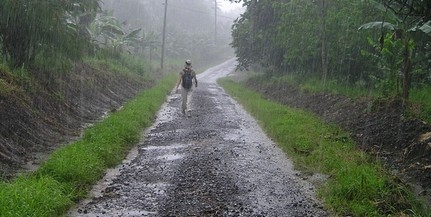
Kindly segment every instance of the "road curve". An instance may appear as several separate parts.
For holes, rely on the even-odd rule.
[[[171,94],[161,109],[153,126],[144,132],[143,139],[123,163],[116,168],[109,170],[107,174],[91,192],[91,196],[69,211],[70,216],[188,216],[328,216],[318,201],[313,197],[313,186],[301,179],[298,172],[293,170],[289,159],[263,132],[254,119],[216,84],[217,78],[228,76],[235,68],[235,60],[230,60],[198,75],[199,85],[193,92],[191,100],[192,114],[190,118],[183,116],[180,111],[180,94]]]

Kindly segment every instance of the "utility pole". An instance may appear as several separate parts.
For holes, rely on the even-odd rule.
[[[165,1],[164,18],[162,38],[162,43],[161,60],[161,68],[163,71],[164,62],[164,58],[165,44],[165,40],[166,24],[167,10],[168,4],[168,0],[165,0]]]
[[[217,0],[215,0],[215,16],[214,31],[214,45],[216,45],[217,41]]]

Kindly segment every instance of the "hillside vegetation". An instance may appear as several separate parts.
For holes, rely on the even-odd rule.
[[[239,69],[247,69],[251,67],[264,67],[266,75],[289,76],[301,80],[313,77],[317,85],[322,86],[331,91],[334,84],[343,85],[347,88],[364,90],[365,95],[370,95],[392,100],[402,101],[400,105],[404,109],[419,99],[417,94],[423,90],[429,90],[431,78],[431,48],[429,44],[431,37],[431,5],[429,1],[371,0],[360,1],[352,0],[325,0],[311,1],[303,0],[282,2],[273,0],[264,1],[243,1],[247,8],[233,26],[233,46],[239,62]],[[422,117],[430,119],[429,108],[418,111]]]
[[[167,38],[162,38],[163,17],[161,12],[164,6],[148,0],[132,0],[116,6],[116,1],[80,0],[62,1],[52,0],[41,2],[37,0],[2,0],[0,6],[0,176],[8,178],[21,170],[34,170],[45,156],[58,147],[80,136],[84,128],[93,123],[98,121],[110,112],[118,110],[128,100],[135,97],[137,93],[151,87],[160,79],[170,73],[179,71],[185,59],[192,59],[196,70],[228,58],[233,53],[228,45],[229,37],[229,19],[219,20],[217,43],[213,37],[214,27],[208,24],[212,2],[188,1],[189,10],[199,10],[200,13],[179,13],[173,4],[169,12],[171,16],[166,29],[169,33]],[[201,21],[192,23],[197,27],[192,31],[179,31],[175,26],[186,26],[190,20]],[[187,0],[178,0],[178,4],[187,2]],[[205,26],[205,32],[197,31]],[[149,15],[155,19],[147,19]],[[180,19],[174,18],[181,15]]]
[[[373,0],[357,1],[353,0],[283,1],[270,0],[260,1],[242,0],[247,9],[233,25],[233,45],[239,64],[237,69],[248,70],[249,75],[256,71],[263,74],[247,82],[247,86],[280,103],[308,110],[321,116],[327,121],[339,125],[351,135],[357,146],[371,154],[386,165],[386,169],[406,183],[410,183],[418,196],[427,196],[429,205],[431,200],[429,194],[431,163],[430,135],[431,109],[430,101],[431,57],[431,5],[430,1],[398,0]]]
[[[387,165],[392,164],[396,167],[401,165],[392,158],[387,160],[375,158],[370,151],[364,148],[356,136],[360,133],[358,130],[346,127],[352,118],[348,117],[349,112],[358,112],[346,98],[329,94],[308,94],[301,91],[295,91],[295,86],[284,83],[280,85],[269,85],[265,79],[258,77],[250,80],[246,83],[235,83],[226,79],[221,82],[224,88],[238,100],[246,109],[249,113],[255,117],[266,132],[288,155],[294,161],[295,169],[301,171],[302,178],[307,179],[315,185],[319,196],[326,208],[332,211],[334,216],[429,216],[429,211],[422,197],[414,194],[414,188],[402,181],[389,170],[384,169],[381,163]],[[383,121],[385,117],[370,121],[374,129],[380,127],[390,127],[391,122]],[[370,135],[364,135],[370,142],[374,142],[380,137],[384,137],[387,132],[383,132],[374,137]],[[416,130],[408,131],[405,136],[415,134],[418,127],[412,122],[409,127]],[[390,152],[386,142],[381,148],[381,151]],[[383,114],[377,110],[367,115],[373,116]],[[359,118],[357,124],[351,126],[360,126],[365,118]],[[427,188],[428,183],[424,182],[422,187]],[[341,106],[330,107],[329,104]],[[389,154],[397,155],[396,151]],[[325,112],[318,111],[325,108]],[[416,174],[420,177],[424,174]],[[392,142],[397,140],[387,141]]]
[[[101,119],[105,115],[120,108],[128,100],[135,97],[137,93],[152,86],[149,79],[141,75],[130,72],[126,65],[122,66],[119,61],[115,67],[114,60],[107,62],[94,59],[90,62],[74,63],[71,69],[66,72],[52,73],[40,71],[36,76],[23,68],[20,72],[25,73],[22,77],[16,76],[17,72],[4,66],[0,71],[2,77],[0,85],[0,112],[1,116],[0,135],[0,153],[1,175],[7,177],[22,169],[33,169],[41,159],[45,158],[47,153],[81,135],[84,127]],[[116,71],[116,67],[122,71]]]

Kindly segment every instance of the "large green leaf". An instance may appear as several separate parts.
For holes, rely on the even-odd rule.
[[[397,26],[391,23],[379,21],[374,21],[376,22],[370,22],[362,25],[357,29],[359,30],[363,29],[380,28],[386,28],[390,30],[395,30]]]
[[[126,35],[125,38],[127,40],[139,40],[139,34],[142,29],[140,28],[138,29],[136,29]]]
[[[420,30],[429,35],[431,35],[431,21],[429,21],[420,27],[419,28]]]
[[[110,33],[117,35],[124,35],[124,33],[122,29],[121,28],[121,27],[115,25],[107,24],[103,26],[102,25],[102,29],[101,27],[103,33],[105,33],[105,34],[109,32]]]

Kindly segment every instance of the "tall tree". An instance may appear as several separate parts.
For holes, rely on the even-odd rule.
[[[327,50],[328,44],[326,32],[327,32],[326,27],[326,11],[327,9],[326,4],[327,6],[326,0],[320,0],[319,3],[321,18],[321,50],[322,70],[322,77],[323,83],[326,83],[327,78],[328,74],[328,57]]]

